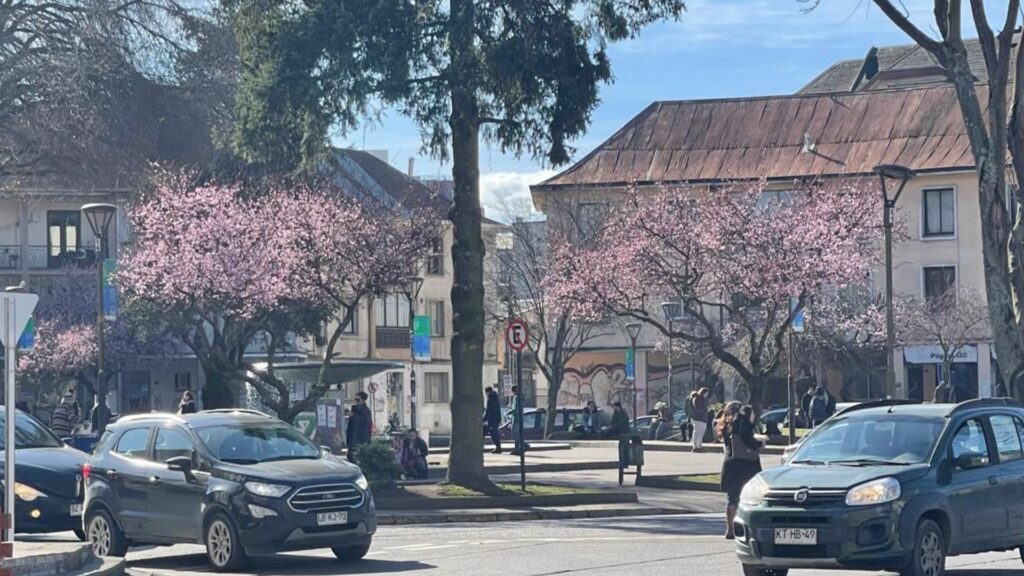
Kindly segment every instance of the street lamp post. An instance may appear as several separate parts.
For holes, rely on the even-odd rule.
[[[640,415],[638,404],[637,382],[636,373],[636,345],[639,334],[643,326],[638,323],[630,323],[624,326],[630,339],[631,360],[633,365],[632,374],[632,398],[633,417],[636,418]]]
[[[674,329],[674,320],[678,318],[681,314],[682,307],[680,302],[676,301],[666,301],[661,304],[662,311],[668,323],[668,351],[667,356],[668,378],[667,385],[669,413],[674,417],[673,402],[673,384],[672,380],[673,372],[673,365],[674,339],[673,335]]]
[[[883,164],[875,167],[875,171],[879,176],[883,201],[883,219],[885,254],[886,286],[886,341],[887,361],[886,390],[888,398],[895,398],[896,394],[895,353],[895,335],[893,302],[894,298],[893,277],[893,212],[902,193],[907,183],[915,174],[910,168],[893,164]],[[893,180],[900,183],[893,196],[889,196],[888,180]]]
[[[406,295],[409,306],[410,352],[410,429],[417,429],[417,390],[416,367],[415,334],[415,320],[417,307],[418,295],[424,281],[422,277],[416,276],[407,280],[406,285]]]
[[[110,410],[107,404],[107,386],[105,370],[105,316],[103,308],[103,287],[104,261],[107,255],[107,233],[116,213],[116,206],[109,204],[94,203],[81,206],[81,210],[85,215],[97,244],[96,254],[97,264],[96,305],[97,309],[96,326],[98,347],[96,400],[94,405],[92,418],[94,431],[100,434],[104,432],[110,416]]]

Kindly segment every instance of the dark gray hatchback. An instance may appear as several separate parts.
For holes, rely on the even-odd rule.
[[[747,576],[784,576],[790,568],[819,568],[889,570],[908,576],[943,576],[946,556],[1020,549],[1024,541],[1024,410],[1012,399],[973,400],[959,405],[927,405],[885,401],[859,405],[840,413],[810,434],[786,465],[764,471],[744,488],[735,525],[738,555]]]
[[[375,504],[364,476],[355,465],[326,453],[286,423],[259,413],[243,411],[213,411],[184,416],[153,414],[125,418],[110,426],[85,468],[85,532],[97,555],[123,556],[131,544],[204,543],[210,563],[218,571],[235,570],[245,563],[248,556],[288,550],[331,548],[340,560],[357,560],[368,552],[376,526]]]

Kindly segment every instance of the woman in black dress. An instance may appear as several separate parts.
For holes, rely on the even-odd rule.
[[[716,431],[725,445],[725,460],[722,467],[721,480],[721,488],[728,496],[726,516],[727,520],[726,539],[734,539],[733,524],[743,487],[748,482],[762,470],[758,451],[763,447],[763,441],[755,432],[755,414],[751,406],[743,406],[738,402],[731,402],[726,406],[716,424]]]

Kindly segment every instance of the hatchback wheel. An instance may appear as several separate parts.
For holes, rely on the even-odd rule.
[[[125,557],[128,547],[126,537],[106,510],[102,509],[91,511],[87,519],[85,533],[87,540],[90,544],[95,555],[101,557]]]
[[[946,551],[944,534],[939,526],[933,520],[923,520],[918,527],[912,564],[900,573],[904,576],[945,576],[945,555]]]
[[[336,547],[332,548],[332,551],[339,560],[346,561],[357,561],[363,559],[370,550],[370,542],[364,545],[345,547]]]
[[[216,571],[221,572],[235,570],[243,566],[247,559],[236,529],[232,521],[225,514],[216,514],[207,524],[204,537],[208,558],[210,563]]]
[[[789,571],[788,569],[776,568],[763,568],[744,565],[743,568],[744,576],[787,576]]]

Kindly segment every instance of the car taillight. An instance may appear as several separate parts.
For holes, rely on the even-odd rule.
[[[91,464],[87,463],[83,465],[82,473],[82,477],[83,481],[88,481],[91,471]]]

